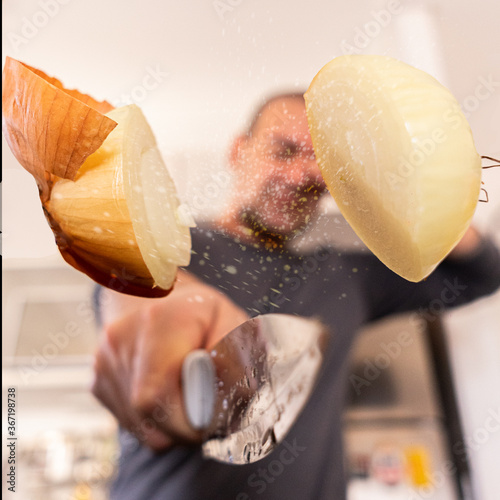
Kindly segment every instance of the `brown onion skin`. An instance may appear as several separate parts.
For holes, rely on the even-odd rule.
[[[115,107],[105,101],[99,101],[74,89],[68,89],[57,79],[20,61],[7,57],[2,76],[2,126],[7,143],[17,160],[36,180],[45,216],[53,232],[59,251],[66,262],[101,285],[121,293],[143,297],[165,297],[170,291],[157,286],[148,269],[136,244],[132,262],[128,261],[129,254],[117,245],[113,254],[109,252],[110,247],[103,249],[91,238],[87,238],[86,226],[80,224],[76,216],[72,227],[80,230],[73,233],[71,227],[54,206],[51,196],[56,183],[62,179],[76,182],[87,158],[96,153],[118,123],[105,114]],[[136,240],[131,233],[127,238]],[[82,209],[82,205],[76,205],[75,209]],[[127,231],[133,232],[131,224]],[[92,219],[92,212],[88,218]]]
[[[173,287],[168,290],[155,286],[154,280],[133,276],[124,269],[113,269],[106,273],[92,265],[85,256],[86,252],[78,248],[71,244],[71,239],[63,232],[58,224],[47,209],[43,207],[44,213],[51,229],[52,229],[59,251],[66,262],[79,271],[84,273],[100,285],[121,293],[136,296],[150,298],[159,298],[167,296],[171,291]]]

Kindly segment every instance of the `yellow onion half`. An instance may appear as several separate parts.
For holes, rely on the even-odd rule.
[[[330,192],[347,221],[370,250],[387,266],[405,279],[417,282],[429,275],[462,238],[470,223],[478,201],[481,182],[481,159],[475,147],[470,127],[455,98],[445,87],[428,74],[393,58],[371,55],[350,55],[337,57],[322,68],[313,80],[305,96],[309,126],[319,165]]]
[[[147,297],[166,296],[173,286],[178,266],[189,264],[191,243],[189,229],[194,223],[178,200],[175,186],[158,150],[154,136],[140,108],[135,105],[114,109],[106,102],[101,103],[77,91],[65,89],[59,81],[14,59],[8,58],[3,73],[3,130],[8,144],[21,165],[35,177],[46,217],[54,233],[59,250],[66,261],[102,285],[124,293]]]

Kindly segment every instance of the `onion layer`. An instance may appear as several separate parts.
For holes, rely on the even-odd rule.
[[[109,103],[97,101],[91,97],[76,90],[65,89],[59,80],[48,76],[43,72],[7,56],[3,72],[2,115],[3,132],[9,146],[19,163],[34,176],[40,189],[42,201],[47,200],[49,193],[49,173],[64,178],[73,179],[80,166],[90,154],[97,150],[107,136],[116,125],[114,121],[103,114],[114,108]]]

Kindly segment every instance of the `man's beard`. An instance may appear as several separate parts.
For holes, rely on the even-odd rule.
[[[266,246],[270,246],[274,248],[281,247],[288,241],[300,233],[305,229],[306,223],[301,224],[297,227],[290,230],[281,229],[278,227],[271,228],[267,226],[255,212],[248,210],[242,210],[240,214],[240,220],[244,226],[251,230],[254,236]]]

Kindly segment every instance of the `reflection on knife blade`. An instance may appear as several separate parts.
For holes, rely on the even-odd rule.
[[[215,370],[215,399],[212,419],[205,429],[204,455],[219,461],[237,464],[250,463],[265,457],[282,441],[307,401],[313,389],[322,362],[327,332],[325,327],[317,320],[282,314],[268,314],[251,319],[225,336],[214,348],[210,354]]]

